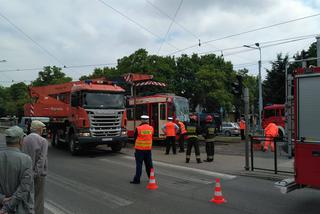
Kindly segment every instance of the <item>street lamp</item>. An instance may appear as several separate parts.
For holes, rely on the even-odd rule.
[[[259,86],[259,122],[258,126],[259,124],[259,129],[263,128],[262,127],[262,123],[261,116],[263,106],[262,93],[262,89],[261,72],[261,48],[259,43],[255,43],[255,46],[257,47],[253,47],[248,45],[243,45],[243,47],[245,47],[259,50],[260,57],[258,62],[259,70],[258,80]]]

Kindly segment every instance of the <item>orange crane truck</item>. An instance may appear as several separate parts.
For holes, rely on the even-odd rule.
[[[45,86],[29,87],[29,93],[32,101],[24,106],[24,115],[30,117],[49,117],[50,121],[47,128],[51,134],[52,139],[51,143],[54,147],[60,144],[66,144],[72,155],[78,154],[82,150],[88,149],[105,144],[111,147],[112,151],[117,152],[121,150],[122,146],[127,140],[127,133],[125,127],[125,101],[124,94],[125,90],[109,81],[103,80],[86,80]]]

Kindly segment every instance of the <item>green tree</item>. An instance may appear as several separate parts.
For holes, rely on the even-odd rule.
[[[44,70],[38,73],[38,78],[34,81],[32,83],[33,86],[41,86],[53,84],[57,84],[64,83],[72,81],[72,77],[68,77],[61,71],[62,69],[58,67],[54,66],[46,66],[42,69]]]
[[[105,67],[103,68],[95,68],[93,73],[88,75],[89,76],[82,76],[78,79],[83,80],[90,79],[101,78],[112,79],[120,76],[120,74],[116,68]]]
[[[224,61],[224,59],[213,54],[201,56],[200,62],[200,66],[201,65],[197,74],[197,78],[199,86],[198,94],[197,97],[201,100],[197,101],[204,106],[208,111],[219,111],[220,107],[223,107],[226,111],[230,111],[232,106],[233,96],[230,89],[230,83],[235,76],[235,73],[232,68],[232,64]]]
[[[283,104],[285,101],[285,67],[288,61],[288,55],[282,56],[282,54],[278,54],[277,56],[277,60],[273,62],[272,63],[272,67],[269,71],[267,68],[267,75],[266,79],[263,83],[263,92],[264,104]]]
[[[7,88],[4,88],[0,89],[0,92],[2,99],[0,97],[0,101],[4,101],[3,102],[3,105],[1,107],[1,114],[2,116],[7,115],[14,115],[18,117],[19,117],[23,116],[24,112],[24,104],[27,103],[28,99],[28,88],[26,84],[22,82],[14,84]]]

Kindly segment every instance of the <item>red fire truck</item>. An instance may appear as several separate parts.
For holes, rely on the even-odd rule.
[[[279,136],[281,137],[285,135],[285,105],[283,104],[275,104],[271,105],[264,107],[263,113],[262,124],[262,128],[264,129],[270,122],[274,123],[278,126],[279,130]]]
[[[170,116],[174,118],[179,118],[183,122],[189,122],[189,103],[187,99],[183,97],[177,96],[173,94],[154,94],[156,95],[140,97],[132,98],[128,99],[127,116],[127,125],[128,137],[134,137],[134,129],[141,123],[140,116],[143,115],[148,115],[150,119],[150,123],[154,128],[155,132],[154,137],[155,140],[162,140],[166,138],[161,128],[167,122],[167,118]],[[134,115],[134,108],[135,110],[135,118]]]
[[[295,189],[305,187],[320,188],[320,128],[319,124],[320,114],[320,101],[319,97],[320,85],[320,67],[314,67],[312,68],[301,68],[296,70],[293,75],[294,86],[293,103],[293,125],[294,129],[293,136],[295,154],[294,161],[294,167],[295,175],[293,179],[287,179],[278,183],[277,186],[280,187],[282,192],[285,193],[289,192]]]
[[[127,134],[125,128],[125,112],[124,89],[110,82],[103,80],[90,80],[86,81],[79,81],[53,85],[34,87],[29,87],[29,92],[32,102],[25,105],[24,110],[25,116],[32,117],[49,117],[50,119],[48,126],[52,136],[52,145],[56,146],[63,143],[67,144],[71,153],[76,154],[82,149],[90,147],[94,147],[101,144],[106,144],[110,146],[113,151],[120,151],[122,147],[123,142],[127,141]]]

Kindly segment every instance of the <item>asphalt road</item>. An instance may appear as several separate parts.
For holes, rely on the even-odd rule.
[[[145,188],[148,182],[144,171],[141,184],[137,185],[129,184],[134,174],[135,164],[133,157],[122,154],[115,154],[105,150],[96,150],[81,156],[73,157],[67,151],[49,147],[49,173],[46,184],[46,213],[64,214],[75,213],[79,214],[122,213],[150,213],[154,214],[179,213],[199,213],[217,213],[221,214],[228,213],[259,213],[263,214],[278,213],[298,214],[319,213],[319,207],[320,191],[309,189],[298,190],[284,196],[273,186],[273,182],[254,178],[239,177],[203,170],[191,169],[186,167],[169,164],[158,161],[154,163],[155,167],[156,179],[160,189],[152,191]],[[221,178],[222,192],[228,203],[218,205],[208,201],[214,196],[214,181],[217,177]]]

